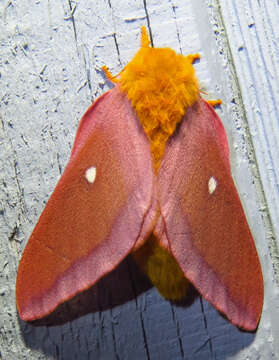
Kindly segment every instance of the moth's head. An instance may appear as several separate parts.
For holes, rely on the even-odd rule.
[[[160,94],[168,97],[168,92],[170,97],[179,96],[181,102],[185,108],[194,104],[199,99],[199,87],[194,68],[192,64],[195,59],[200,57],[197,55],[191,55],[185,56],[177,53],[173,50],[169,48],[154,48],[150,46],[150,41],[145,27],[142,27],[141,38],[141,46],[133,58],[122,71],[120,75],[120,79],[121,89],[127,93],[132,103],[137,100],[133,98],[139,94],[138,89],[147,94],[151,92]],[[136,89],[136,95],[134,94]]]
[[[169,48],[154,48],[150,46],[150,41],[147,34],[146,28],[142,26],[141,44],[140,48],[133,58],[120,73],[120,88],[122,92],[126,94],[137,114],[141,124],[151,144],[151,152],[153,156],[155,171],[159,168],[160,162],[164,153],[165,145],[168,139],[174,132],[177,125],[185,115],[188,107],[192,106],[199,98],[199,86],[192,63],[200,55],[192,55],[184,56]]]

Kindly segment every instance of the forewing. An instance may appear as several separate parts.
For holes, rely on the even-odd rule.
[[[33,320],[49,314],[57,305],[92,285],[101,277],[110,271],[130,252],[141,233],[145,215],[151,205],[153,175],[151,158],[148,141],[127,99],[116,87],[94,103],[86,113],[80,124],[71,158],[55,190],[47,204],[29,240],[18,268],[17,287],[17,304],[20,316],[23,320]]]
[[[213,108],[201,99],[196,105],[187,110],[187,114],[167,146],[159,174],[159,199],[167,237],[171,252],[177,260],[186,277],[191,281],[204,297],[219,310],[224,313],[233,324],[248,330],[256,329],[260,317],[263,301],[263,282],[260,264],[250,230],[236,189],[230,171],[228,144],[223,126]]]

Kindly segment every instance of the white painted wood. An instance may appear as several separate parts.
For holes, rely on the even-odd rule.
[[[0,235],[0,358],[7,359],[139,359],[270,359],[279,357],[278,341],[278,291],[273,271],[277,269],[277,252],[275,239],[278,235],[278,117],[278,55],[278,4],[272,0],[246,1],[161,0],[109,0],[83,1],[1,0],[0,5],[0,47],[1,51],[0,74]],[[206,88],[211,98],[222,98],[223,104],[219,112],[228,133],[234,177],[240,193],[262,262],[265,281],[265,305],[259,328],[255,336],[238,331],[204,301],[196,300],[187,308],[171,305],[151,289],[123,303],[107,289],[108,306],[56,327],[33,326],[19,321],[16,312],[14,289],[18,262],[30,234],[68,159],[79,119],[90,103],[108,88],[100,68],[106,64],[113,73],[117,73],[131,58],[139,46],[139,30],[141,25],[149,25],[155,46],[169,46],[182,53],[201,52],[201,61],[195,65],[202,87]],[[138,279],[128,281],[137,295],[139,286]],[[118,274],[130,274],[129,266],[125,266]],[[113,277],[104,284],[117,283]]]
[[[279,157],[278,142],[279,138],[278,125],[278,96],[279,92],[278,77],[279,67],[278,52],[278,28],[277,21],[279,14],[279,7],[277,2],[265,0],[261,1],[252,1],[244,0],[238,2],[237,6],[232,2],[220,1],[224,21],[240,87],[251,135],[257,158],[257,162],[275,233],[278,234],[279,225],[278,221],[279,211],[279,190],[278,185],[279,169],[277,165]],[[278,256],[278,252],[273,255]]]
[[[258,1],[242,0],[236,3],[219,0],[220,12],[225,30],[237,81],[236,85],[241,93],[241,97],[246,125],[250,140],[250,152],[255,152],[252,167],[255,182],[258,188],[258,196],[261,202],[260,208],[265,222],[266,232],[266,240],[272,260],[273,273],[266,273],[265,296],[266,306],[270,306],[270,319],[273,329],[274,344],[277,357],[279,352],[279,346],[278,342],[279,336],[278,315],[275,311],[278,307],[278,292],[279,270],[278,252],[279,224],[278,220],[279,214],[279,203],[278,178],[279,170],[278,163],[279,157],[278,138],[279,134],[278,95],[279,89],[278,82],[279,64],[278,55],[279,51],[278,44],[278,26],[279,6],[278,2],[267,0]],[[273,278],[276,282],[275,286],[268,281],[267,276]],[[267,246],[261,242],[261,247]]]

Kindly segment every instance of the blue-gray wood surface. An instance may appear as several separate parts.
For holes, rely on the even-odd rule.
[[[278,213],[279,203],[278,188],[279,156],[278,152],[279,62],[279,3],[273,0],[206,0],[78,0],[0,0],[0,155],[0,358],[7,360],[20,359],[159,359],[279,359],[278,237],[279,231]],[[224,105],[218,110],[226,128],[230,144],[233,175],[240,194],[262,263],[265,285],[265,303],[258,331],[254,333],[241,331],[232,325],[192,289],[184,303],[173,304],[162,298],[136,266],[131,258],[127,258],[118,268],[99,282],[96,286],[62,306],[51,318],[52,326],[43,324],[31,325],[18,319],[15,303],[15,286],[17,265],[28,238],[68,159],[79,119],[90,103],[109,88],[100,69],[105,64],[116,74],[131,58],[139,47],[140,25],[146,25],[152,33],[154,45],[171,47],[182,54],[201,52],[201,60],[195,65],[202,88],[208,92],[210,98],[221,98]]]

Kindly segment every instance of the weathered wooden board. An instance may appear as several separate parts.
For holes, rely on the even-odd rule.
[[[212,0],[106,0],[86,1],[0,0],[0,7],[0,185],[0,357],[6,360],[21,359],[216,359],[268,359],[279,358],[278,285],[278,256],[276,239],[279,233],[278,210],[279,206],[278,185],[278,71],[279,4],[272,0],[242,0],[238,1]],[[254,334],[240,331],[226,320],[210,305],[193,292],[183,304],[175,305],[163,299],[129,259],[95,287],[63,307],[58,319],[72,319],[56,326],[32,326],[19,320],[16,312],[14,291],[17,265],[28,238],[68,159],[79,119],[91,102],[109,88],[100,69],[105,64],[116,74],[131,58],[139,46],[139,30],[141,25],[149,26],[155,46],[169,46],[182,53],[201,52],[201,61],[195,65],[202,87],[206,88],[211,98],[221,97],[224,103],[219,111],[228,133],[234,177],[242,199],[261,259],[265,281],[265,305],[258,331]]]

